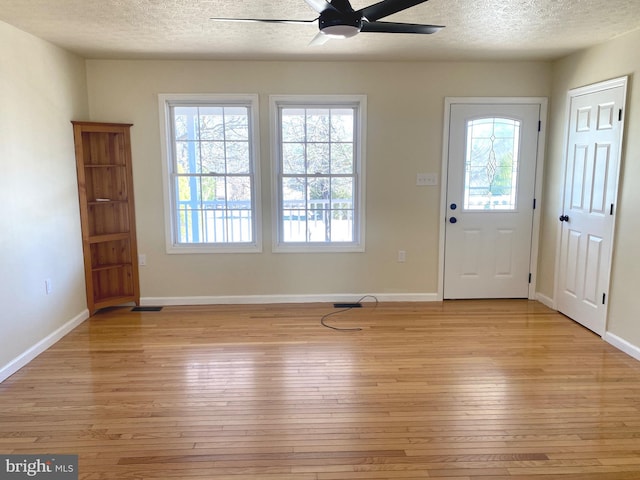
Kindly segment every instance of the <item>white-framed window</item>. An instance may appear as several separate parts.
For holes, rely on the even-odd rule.
[[[364,251],[364,191],[366,95],[341,95],[335,96],[313,95],[296,96],[292,95],[275,95],[270,97],[270,107],[273,153],[273,186],[276,197],[273,207],[274,229],[274,251],[279,252],[343,252]]]
[[[182,94],[159,94],[159,102],[162,142],[166,237],[167,251],[171,253],[235,252],[261,252],[259,174],[258,95]]]

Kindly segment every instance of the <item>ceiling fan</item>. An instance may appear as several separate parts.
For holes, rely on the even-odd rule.
[[[211,20],[218,21],[270,23],[293,24],[310,24],[318,21],[319,32],[309,45],[320,45],[332,38],[346,38],[355,36],[360,32],[389,33],[433,34],[445,26],[389,22],[382,22],[377,20],[427,1],[428,0],[384,0],[361,9],[355,11],[348,0],[304,0],[307,4],[319,14],[317,18],[310,20],[272,19],[240,18],[226,18],[212,17]]]

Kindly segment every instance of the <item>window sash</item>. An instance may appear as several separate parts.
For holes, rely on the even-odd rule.
[[[272,96],[271,101],[275,164],[274,187],[278,197],[274,209],[274,218],[278,222],[274,234],[274,251],[364,251],[364,190],[362,182],[363,174],[364,116],[366,105],[364,96],[312,97]],[[346,111],[350,111],[351,123],[348,136],[342,135],[333,138],[333,130],[329,129],[326,136],[313,132],[301,121],[299,137],[284,130],[283,115],[290,111],[308,117],[307,113],[316,114],[324,111],[331,123],[333,111],[344,117]],[[332,150],[346,147],[345,152],[351,151],[351,165],[345,169],[346,160],[339,168]],[[320,149],[324,147],[329,151],[320,154],[320,158],[328,155],[327,161],[310,165],[310,148]],[[286,160],[287,150],[292,143],[303,160],[294,165]],[[300,191],[293,195],[288,183],[298,182]],[[310,192],[314,183],[315,195]],[[343,152],[342,158],[349,158]]]
[[[257,96],[207,95],[159,95],[164,115],[165,157],[164,183],[165,187],[165,215],[167,219],[167,252],[172,253],[233,252],[261,252],[259,206],[257,110]],[[178,115],[188,115],[195,124],[187,133],[183,124],[178,125]],[[234,127],[225,121],[226,111],[233,113],[238,121]],[[214,116],[215,112],[221,114],[221,123]]]

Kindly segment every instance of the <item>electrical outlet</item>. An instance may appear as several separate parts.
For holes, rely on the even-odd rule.
[[[139,254],[138,256],[138,260],[139,266],[146,266],[146,254]]]
[[[406,251],[403,250],[399,250],[398,252],[397,261],[400,263],[404,263],[406,260]]]
[[[436,173],[417,173],[416,184],[418,186],[434,186],[438,185],[438,177]]]
[[[46,295],[50,295],[52,292],[52,283],[51,279],[45,279],[45,291]]]

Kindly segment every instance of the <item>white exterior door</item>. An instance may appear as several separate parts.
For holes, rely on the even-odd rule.
[[[446,194],[444,273],[443,297],[447,299],[478,298],[528,298],[529,290],[535,184],[541,110],[540,103],[522,104],[450,104]]]
[[[569,116],[563,209],[558,220],[562,223],[559,257],[559,264],[556,298],[558,310],[601,336],[605,333],[606,321],[606,300],[609,284],[611,252],[616,204],[623,125],[623,110],[626,92],[626,78],[569,91]]]

